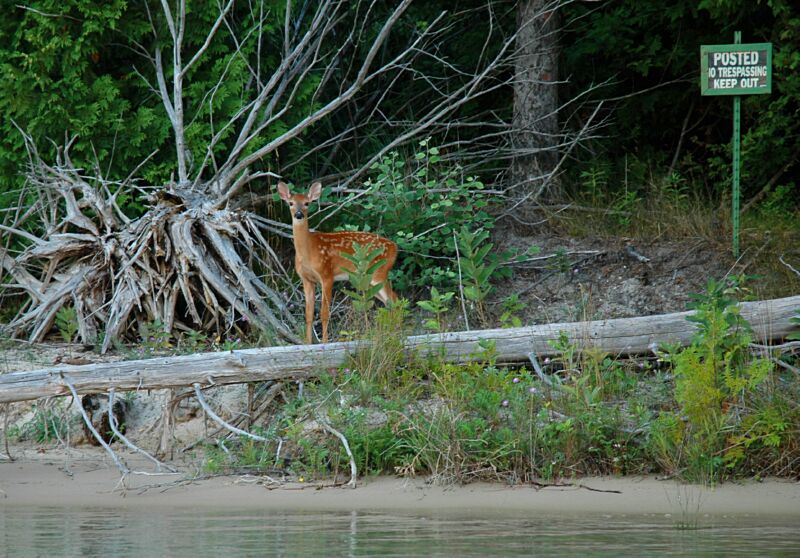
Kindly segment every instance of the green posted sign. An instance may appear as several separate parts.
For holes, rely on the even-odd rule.
[[[701,46],[701,95],[733,95],[766,94],[771,93],[772,70],[772,47],[771,43],[707,45]]]

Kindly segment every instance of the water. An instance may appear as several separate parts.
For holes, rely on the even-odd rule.
[[[697,518],[698,530],[676,530],[674,518],[659,516],[588,515],[545,517],[502,516],[494,512],[486,516],[474,510],[464,514],[442,513],[424,514],[381,512],[235,512],[224,510],[142,509],[41,507],[0,508],[0,557],[106,557],[135,557],[358,556],[401,557],[420,556],[464,557],[473,556],[606,556],[610,557],[629,556],[800,556],[800,526],[794,521],[760,517]]]

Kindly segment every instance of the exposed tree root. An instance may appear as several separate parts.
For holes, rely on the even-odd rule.
[[[220,334],[255,326],[290,341],[299,341],[293,332],[293,319],[277,289],[291,289],[291,280],[248,212],[210,208],[211,200],[196,192],[165,189],[150,197],[151,208],[136,221],[126,217],[115,202],[120,194],[136,188],[132,183],[109,183],[98,174],[90,179],[69,160],[69,143],[58,152],[55,165],[48,165],[40,158],[31,137],[25,136],[30,155],[28,173],[29,195],[35,201],[28,216],[38,220],[39,237],[21,219],[2,229],[23,239],[28,245],[15,256],[0,250],[0,265],[15,281],[10,287],[25,291],[31,300],[5,328],[13,336],[26,336],[32,342],[41,342],[52,328],[57,312],[66,306],[76,309],[77,341],[94,345],[102,333],[101,351],[105,352],[114,340],[139,337],[144,324],[160,321],[165,332],[196,330]],[[259,254],[264,278],[257,276],[240,254]]]

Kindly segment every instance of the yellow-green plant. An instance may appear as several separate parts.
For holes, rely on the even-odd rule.
[[[722,281],[709,280],[706,293],[695,297],[695,314],[687,319],[696,323],[698,328],[691,345],[671,358],[675,373],[675,398],[686,421],[685,441],[687,476],[711,481],[718,477],[725,462],[724,453],[728,439],[727,430],[736,427],[737,414],[733,411],[744,406],[745,400],[768,376],[772,368],[771,361],[753,357],[749,350],[752,334],[749,324],[740,314],[736,299],[745,293],[742,277],[735,277]],[[735,460],[732,455],[727,461]]]

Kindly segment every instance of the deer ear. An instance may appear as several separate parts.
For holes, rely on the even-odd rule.
[[[314,201],[319,199],[322,190],[322,186],[320,182],[314,182],[311,186],[307,195],[309,201]]]
[[[291,195],[288,186],[283,182],[279,180],[277,187],[279,195],[284,201],[289,202],[291,201]]]

